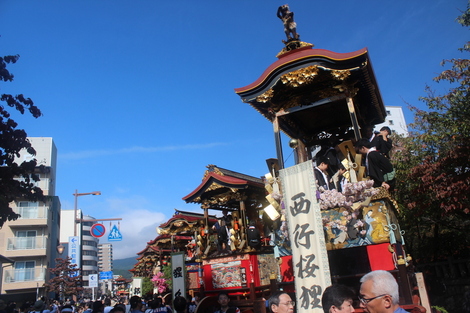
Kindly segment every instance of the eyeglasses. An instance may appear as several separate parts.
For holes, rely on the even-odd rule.
[[[293,305],[291,306],[295,306],[295,301],[289,301],[285,303],[279,303],[287,306]]]
[[[383,294],[372,298],[365,298],[362,296],[360,296],[358,297],[360,301],[363,305],[366,305],[371,301],[378,298],[383,297],[389,295],[387,294]]]

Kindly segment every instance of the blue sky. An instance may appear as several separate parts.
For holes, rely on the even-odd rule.
[[[102,196],[79,197],[79,208],[97,218],[122,217],[121,229],[125,240],[115,245],[115,258],[134,256],[156,235],[155,227],[170,218],[175,209],[203,212],[198,206],[185,204],[182,199],[200,184],[206,165],[213,164],[254,176],[263,176],[267,170],[265,160],[276,156],[271,124],[234,93],[234,88],[243,87],[256,80],[269,65],[276,61],[275,55],[283,48],[283,24],[276,16],[277,7],[285,3],[268,0],[251,1],[127,0],[0,0],[0,55],[20,54],[20,61],[8,68],[15,76],[14,82],[0,84],[0,93],[23,94],[31,98],[44,114],[39,120],[28,116],[13,115],[31,137],[53,137],[58,150],[57,193],[64,209],[73,209],[73,192],[102,191]],[[425,84],[431,84],[438,93],[445,91],[445,86],[432,84],[432,78],[444,69],[439,65],[443,59],[466,56],[457,51],[468,39],[468,30],[454,21],[468,3],[463,0],[444,0],[386,1],[366,0],[292,1],[287,2],[294,13],[301,39],[323,49],[339,52],[352,52],[367,46],[385,105],[404,106],[407,122],[413,121],[405,102],[425,108],[417,99],[424,94]],[[291,158],[290,151],[284,150],[285,158]]]

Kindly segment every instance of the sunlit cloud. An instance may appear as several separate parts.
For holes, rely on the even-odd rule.
[[[121,224],[120,231],[123,237],[123,241],[113,242],[113,255],[114,259],[119,259],[131,257],[137,257],[137,253],[144,249],[148,241],[153,240],[157,235],[156,228],[165,221],[167,220],[164,214],[157,212],[152,212],[148,210],[132,210],[132,211],[122,216],[123,220]]]
[[[89,150],[73,152],[63,153],[64,154],[59,153],[60,160],[74,160],[91,158],[104,156],[115,155],[138,153],[145,153],[160,152],[171,151],[192,150],[196,150],[212,148],[227,145],[227,143],[214,142],[216,143],[199,144],[177,145],[157,147],[144,147],[138,146],[127,148],[118,149],[112,150],[114,149]]]
[[[155,204],[150,203],[144,197],[133,197],[122,199],[118,198],[108,199],[106,202],[106,208],[102,209],[107,212],[111,212],[113,217],[123,218],[119,223],[113,221],[113,224],[119,224],[119,229],[122,236],[122,241],[111,242],[113,245],[113,255],[114,259],[119,259],[137,256],[136,254],[145,248],[148,241],[152,240],[157,236],[156,229],[159,225],[169,219],[169,216],[157,211],[151,211],[155,208]],[[107,242],[107,233],[106,236],[99,240],[101,244]]]

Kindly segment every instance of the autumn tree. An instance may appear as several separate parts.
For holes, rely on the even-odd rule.
[[[412,126],[413,130],[408,138],[397,138],[401,147],[393,156],[394,164],[397,170],[398,183],[397,194],[399,202],[403,205],[402,212],[403,227],[407,232],[407,245],[417,258],[429,261],[436,260],[441,256],[462,255],[470,246],[470,236],[468,231],[470,223],[470,78],[469,41],[459,50],[468,58],[444,60],[441,65],[450,67],[434,78],[435,82],[450,86],[446,94],[437,95],[429,85],[425,88],[426,96],[419,99],[427,105],[427,111],[413,106],[409,106],[416,116]],[[470,7],[456,20],[465,27],[470,26]]]
[[[48,292],[54,292],[60,295],[61,299],[68,296],[77,295],[79,291],[83,291],[83,288],[79,286],[81,279],[81,275],[75,275],[79,269],[76,264],[71,264],[71,257],[64,258],[66,259],[60,258],[55,259],[56,265],[54,268],[49,268],[49,271],[53,276],[44,286]]]
[[[0,228],[7,221],[16,219],[20,216],[11,209],[10,203],[21,198],[28,201],[37,201],[43,199],[43,193],[41,189],[35,186],[35,182],[39,181],[39,177],[35,172],[37,163],[36,160],[25,161],[20,164],[15,163],[15,158],[20,156],[19,152],[24,148],[30,155],[36,155],[35,151],[28,140],[26,132],[22,129],[18,129],[18,124],[13,120],[9,111],[17,112],[24,114],[26,110],[35,118],[41,117],[41,112],[34,104],[30,98],[26,98],[22,93],[14,96],[10,94],[0,94]],[[7,69],[7,64],[15,64],[20,55],[0,57],[0,80],[4,82],[12,82],[14,77]],[[7,106],[1,105],[3,102]]]

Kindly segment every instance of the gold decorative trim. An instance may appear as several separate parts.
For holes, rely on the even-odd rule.
[[[210,164],[205,167],[209,169],[205,171],[202,181],[203,180],[209,175],[209,173],[213,172],[221,176],[224,176],[224,174],[218,169],[216,165]]]
[[[319,71],[318,66],[314,65],[310,66],[282,75],[281,78],[280,78],[283,84],[288,85],[293,87],[297,87],[303,84],[311,82],[318,74]]]
[[[278,58],[291,51],[302,48],[310,47],[314,47],[314,45],[313,44],[297,40],[293,40],[291,41],[285,42],[285,47],[275,56]]]
[[[274,95],[274,91],[271,89],[268,90],[259,96],[255,98],[257,102],[265,103],[269,101]]]
[[[390,194],[387,189],[386,189],[382,187],[378,187],[379,192],[376,195],[372,196],[371,200],[378,200],[386,198],[391,199]]]
[[[336,89],[340,92],[345,93],[346,96],[349,97],[354,97],[357,93],[359,90],[359,88],[354,87],[355,83],[355,82],[353,83],[345,83],[338,85],[332,87]]]
[[[206,192],[216,190],[222,188],[223,188],[225,187],[217,183],[213,182],[205,191]]]
[[[223,194],[220,194],[216,196],[209,199],[205,199],[200,207],[205,208],[209,208],[213,205],[217,205],[221,206],[225,205],[232,200],[239,201],[246,200],[246,195],[240,193],[235,189],[231,189],[230,192],[227,192]]]
[[[331,73],[332,77],[337,80],[343,81],[351,75],[351,74],[350,70],[346,69],[347,70],[332,70]]]

